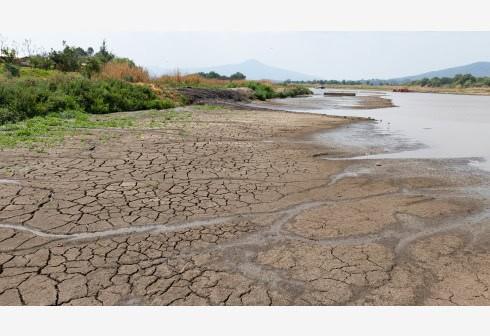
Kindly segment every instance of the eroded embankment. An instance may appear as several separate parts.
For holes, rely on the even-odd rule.
[[[73,304],[79,305],[146,304],[268,305],[297,304],[486,304],[489,269],[487,219],[483,214],[488,207],[485,198],[467,192],[469,186],[482,186],[482,177],[473,174],[459,175],[447,169],[452,166],[439,161],[386,161],[380,166],[368,161],[324,160],[325,155],[349,154],[343,149],[317,143],[311,139],[311,133],[349,123],[350,119],[309,114],[202,107],[187,107],[191,119],[169,122],[160,129],[133,128],[123,131],[91,132],[83,138],[75,137],[66,140],[64,144],[41,153],[24,150],[9,150],[0,153],[0,258],[0,305]],[[141,112],[138,119],[143,124],[155,115]]]

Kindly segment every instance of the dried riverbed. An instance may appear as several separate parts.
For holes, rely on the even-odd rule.
[[[0,305],[320,305],[489,304],[490,265],[486,177],[459,169],[459,162],[438,160],[386,160],[380,165],[368,160],[327,160],[351,155],[349,149],[320,144],[315,136],[318,132],[352,123],[359,119],[276,111],[189,107],[190,119],[170,122],[162,128],[91,131],[82,139],[76,136],[42,154],[27,150],[8,150],[0,153]],[[148,124],[149,113],[137,112],[142,125]]]

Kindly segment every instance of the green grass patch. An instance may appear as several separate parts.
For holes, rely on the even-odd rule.
[[[98,129],[111,129],[144,128],[153,129],[164,128],[168,123],[189,120],[192,114],[189,112],[184,112],[172,110],[160,111],[157,110],[137,112],[133,114],[127,113],[123,115],[92,115],[75,110],[51,114],[44,116],[37,116],[30,119],[14,123],[5,124],[0,126],[0,148],[8,148],[23,147],[31,149],[40,149],[54,145],[61,142],[66,136],[84,135],[83,130]],[[112,138],[107,134],[102,133],[100,141],[103,141],[105,136]]]
[[[44,79],[61,75],[61,72],[56,70],[49,70],[23,66],[16,66],[19,70],[19,77],[27,77],[33,79],[45,78]],[[0,78],[5,78],[9,77],[6,68],[6,64],[0,64]]]
[[[20,67],[20,77],[42,78],[47,78],[57,76],[61,74],[62,73],[56,70],[51,70],[35,68],[27,67]]]
[[[0,148],[27,147],[32,148],[52,145],[61,141],[68,135],[80,134],[79,129],[110,128],[126,128],[134,126],[134,118],[124,117],[120,117],[101,120],[94,116],[78,111],[68,111],[60,113],[43,116],[38,116],[27,120],[14,123],[5,124],[0,127]]]

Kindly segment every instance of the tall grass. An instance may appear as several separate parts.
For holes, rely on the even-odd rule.
[[[216,79],[206,78],[201,76],[197,74],[192,74],[182,75],[178,70],[172,74],[160,76],[153,81],[161,87],[170,87],[174,88],[185,87],[195,87],[218,88],[230,88],[235,87],[244,86],[245,80],[230,80]]]
[[[112,61],[103,65],[99,73],[95,75],[95,79],[113,79],[122,80],[130,82],[142,82],[147,83],[150,81],[150,77],[148,71],[142,67],[131,64],[127,62],[116,62]]]

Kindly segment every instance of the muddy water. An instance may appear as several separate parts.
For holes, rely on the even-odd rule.
[[[357,149],[360,158],[376,159],[393,158],[468,158],[470,163],[483,170],[490,171],[490,96],[478,96],[418,93],[385,93],[386,97],[392,99],[396,107],[370,110],[354,109],[358,104],[359,98],[353,97],[323,97],[323,90],[315,90],[315,96],[282,100],[280,104],[281,109],[293,111],[308,111],[317,113],[350,116],[370,117],[376,119],[376,122],[357,123],[319,135],[321,140]],[[358,91],[358,95],[367,95],[373,92]]]

